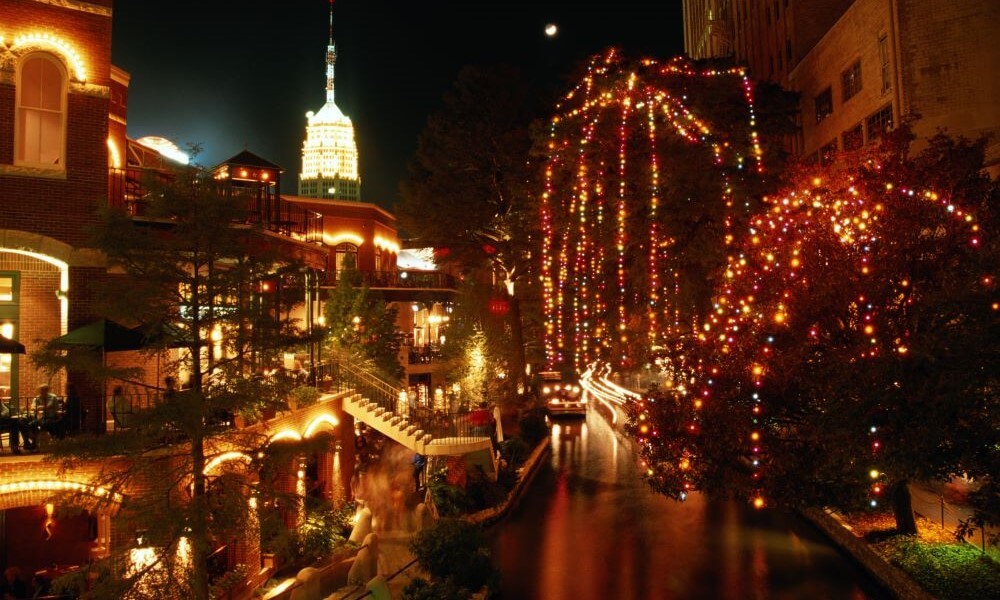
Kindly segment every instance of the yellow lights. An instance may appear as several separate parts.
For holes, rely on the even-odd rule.
[[[0,495],[29,491],[52,491],[61,492],[65,491],[86,493],[99,498],[108,498],[115,502],[121,502],[122,498],[121,494],[111,492],[105,488],[72,481],[50,480],[33,480],[0,485]]]
[[[775,313],[773,317],[773,321],[777,324],[782,324],[786,321],[786,316],[784,312],[779,311]]]
[[[678,466],[680,470],[685,471],[690,469],[690,462],[688,458],[682,458],[679,463]]]
[[[44,48],[54,51],[62,56],[72,69],[74,79],[82,83],[87,81],[87,73],[83,62],[78,52],[63,39],[46,32],[33,32],[15,37],[11,48],[17,49],[23,46]]]
[[[871,469],[869,473],[869,475],[871,479],[875,479],[879,478],[880,474],[880,472],[876,469]]]
[[[107,144],[109,152],[109,167],[116,169],[121,169],[123,165],[121,158],[121,154],[115,141],[109,136],[107,139]]]
[[[284,440],[301,441],[303,437],[297,432],[290,429],[285,429],[275,434],[269,439],[269,443],[279,442]]]
[[[324,245],[335,246],[344,243],[350,243],[356,246],[361,246],[365,239],[360,235],[350,232],[342,232],[344,231],[331,234],[324,233],[323,238]]]
[[[765,502],[763,498],[758,496],[753,499],[752,504],[755,509],[761,509],[765,507]]]
[[[393,253],[398,254],[400,250],[400,247],[398,243],[388,239],[379,236],[375,236],[374,241],[374,245],[379,248],[386,250]]]
[[[864,328],[864,332],[866,335],[870,335],[874,333],[874,327],[871,325],[866,325]]]
[[[335,428],[340,424],[337,418],[331,414],[325,413],[315,418],[307,427],[303,437],[307,438],[311,438],[318,428],[324,424],[328,425],[332,428]]]
[[[755,442],[759,441],[761,436],[760,436],[759,432],[753,431],[750,435],[750,439]]]
[[[237,460],[249,463],[253,460],[251,456],[241,452],[232,451],[228,452],[224,452],[207,462],[203,470],[203,474],[208,475],[212,473],[217,467],[226,462]]]

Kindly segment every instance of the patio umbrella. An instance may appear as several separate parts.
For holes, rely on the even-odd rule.
[[[124,351],[141,349],[144,345],[144,338],[142,334],[108,319],[102,319],[76,329],[50,342],[50,347],[62,349],[84,348],[86,347],[100,349],[104,352]]]
[[[26,349],[24,345],[16,341],[0,335],[0,354],[26,354]]]

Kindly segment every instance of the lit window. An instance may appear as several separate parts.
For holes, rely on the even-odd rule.
[[[14,302],[14,281],[13,277],[5,276],[0,276],[0,302]]]
[[[889,55],[887,35],[883,33],[878,40],[878,44],[882,85],[881,92],[884,93],[891,88],[891,77],[889,61]]]
[[[868,139],[870,141],[882,136],[887,131],[891,129],[893,125],[892,116],[892,105],[888,104],[876,112],[869,116],[866,120],[866,124]]]
[[[857,94],[862,89],[861,66],[860,60],[855,62],[852,66],[842,73],[842,82],[843,100],[845,102]]]
[[[834,139],[819,150],[819,160],[821,165],[826,166],[831,164],[834,162],[837,152],[837,140]]]
[[[15,145],[15,163],[41,167],[63,169],[64,165],[66,90],[66,72],[64,66],[53,56],[43,53],[33,53],[26,56],[19,65],[17,84],[17,107]]]
[[[832,89],[828,87],[825,90],[815,97],[815,108],[816,122],[818,123],[833,113]]]

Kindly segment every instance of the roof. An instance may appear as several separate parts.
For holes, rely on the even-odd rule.
[[[219,166],[223,164],[234,164],[242,166],[257,167],[273,169],[283,171],[283,168],[247,150],[245,150],[227,160],[221,162]]]
[[[333,124],[352,125],[351,119],[345,115],[333,101],[329,101],[318,111],[307,119],[309,125]]]
[[[281,194],[282,199],[297,205],[313,210],[322,214],[332,214],[336,208],[358,209],[361,210],[372,211],[381,215],[392,223],[395,223],[396,217],[391,213],[385,209],[373,203],[365,202],[344,200],[324,199],[300,196]]]

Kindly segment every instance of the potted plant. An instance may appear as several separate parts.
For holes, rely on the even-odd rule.
[[[319,389],[306,385],[296,387],[291,390],[286,400],[290,410],[294,411],[300,408],[305,408],[311,406],[317,402],[322,395]]]

